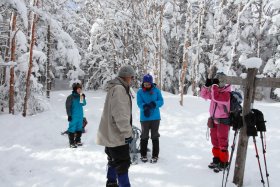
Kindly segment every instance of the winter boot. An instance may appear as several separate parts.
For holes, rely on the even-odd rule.
[[[140,160],[145,163],[149,160],[148,159],[146,156],[141,156]]]
[[[130,187],[131,186],[130,183],[128,175],[128,173],[123,173],[125,174],[118,175],[118,177],[119,187]]]
[[[78,146],[82,146],[83,144],[81,142],[82,131],[77,131],[76,134],[75,140],[75,144]]]
[[[152,142],[153,146],[152,153],[152,158],[158,158],[159,152],[159,139],[153,139]]]
[[[212,170],[216,173],[217,173],[226,169],[227,169],[228,166],[228,162],[221,162]]]
[[[141,138],[140,145],[141,146],[140,149],[141,157],[147,157],[147,150],[148,144],[148,140],[142,139]]]
[[[70,148],[77,148],[76,144],[75,146],[74,138],[75,134],[70,132],[68,133],[69,141]]]
[[[106,187],[119,187],[119,186],[117,182],[118,181],[113,182],[107,181],[106,183]]]
[[[152,160],[151,158],[150,163],[154,163],[153,164],[157,163],[158,159],[158,157],[152,157]]]
[[[218,166],[220,162],[219,158],[217,157],[213,157],[213,161],[207,166],[211,169],[215,169],[214,168],[218,167]]]

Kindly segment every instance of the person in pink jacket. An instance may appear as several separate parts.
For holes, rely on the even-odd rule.
[[[213,128],[210,128],[210,132],[211,142],[213,146],[212,149],[213,158],[213,162],[210,163],[208,167],[212,169],[216,172],[218,172],[227,167],[228,163],[229,156],[228,149],[228,138],[230,126],[229,114],[230,108],[230,98],[231,86],[226,84],[224,78],[224,73],[217,73],[213,79],[207,79],[206,84],[201,89],[200,95],[202,98],[211,100],[209,112],[210,112],[210,116],[214,119],[214,123]]]

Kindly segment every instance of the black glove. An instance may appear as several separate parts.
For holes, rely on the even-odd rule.
[[[213,79],[212,82],[212,84],[216,84],[219,85],[219,79]]]
[[[150,117],[150,108],[151,110],[150,105],[146,104],[143,106],[144,110],[144,116],[146,117]]]
[[[125,142],[126,144],[130,144],[133,140],[133,138],[131,137],[127,138],[125,138]]]
[[[82,95],[84,98],[84,100],[86,96],[85,95],[85,94],[82,94]]]
[[[68,122],[71,122],[72,121],[72,117],[70,116],[68,116]]]
[[[212,84],[212,79],[208,79],[208,77],[205,84],[206,87],[210,87],[213,83]]]
[[[149,104],[152,109],[156,108],[156,104],[153,100],[152,102],[149,103],[151,104]]]

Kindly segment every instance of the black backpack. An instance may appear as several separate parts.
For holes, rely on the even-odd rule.
[[[240,129],[243,125],[242,112],[242,108],[241,104],[243,99],[241,94],[239,92],[233,91],[230,94],[230,110],[229,114],[230,122],[231,126],[233,126],[233,130],[235,130]]]

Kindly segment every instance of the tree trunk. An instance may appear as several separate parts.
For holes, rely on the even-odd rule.
[[[181,75],[180,86],[180,97],[181,95],[180,105],[183,106],[183,99],[184,93],[185,83],[185,79],[187,70],[188,62],[188,49],[189,45],[188,38],[185,42],[184,51],[183,62]]]
[[[161,5],[160,10],[161,10],[160,15],[160,21],[159,36],[159,88],[162,89],[162,27],[163,17],[163,13],[164,5]]]
[[[50,98],[51,84],[50,69],[51,69],[50,58],[50,49],[51,47],[50,42],[51,44],[50,38],[51,40],[50,24],[48,25],[47,36],[47,42],[48,40],[47,46],[48,50],[47,51],[47,69],[46,73],[47,72],[46,79],[47,87],[46,85],[47,89],[46,92],[47,98]]]
[[[6,43],[4,58],[4,62],[9,62],[10,59],[9,58],[10,42],[11,32],[10,33],[11,29],[11,25],[9,22],[9,28],[8,37]],[[3,70],[3,74],[2,85],[6,83],[6,67],[4,66]],[[12,17],[13,19],[12,15],[10,19],[12,22]]]
[[[11,50],[11,54],[10,61],[15,62],[16,44],[16,37],[15,39],[16,31],[16,25],[17,13],[15,10],[12,15],[12,33]],[[14,66],[11,66],[10,71],[10,81],[9,98],[9,113],[14,114],[14,81]]]
[[[258,21],[259,31],[257,39],[258,40],[257,49],[257,57],[260,58],[261,43],[262,33],[261,34],[262,28],[262,22],[263,6],[263,0],[260,0],[259,5],[259,14]]]
[[[29,56],[29,65],[27,74],[26,83],[26,93],[24,99],[24,103],[23,114],[21,114],[25,117],[26,117],[27,111],[27,107],[28,99],[30,96],[30,80],[33,64],[33,48],[35,41],[35,26],[37,18],[36,14],[33,11],[33,17],[31,29],[30,47]],[[34,4],[35,6],[35,3]]]

